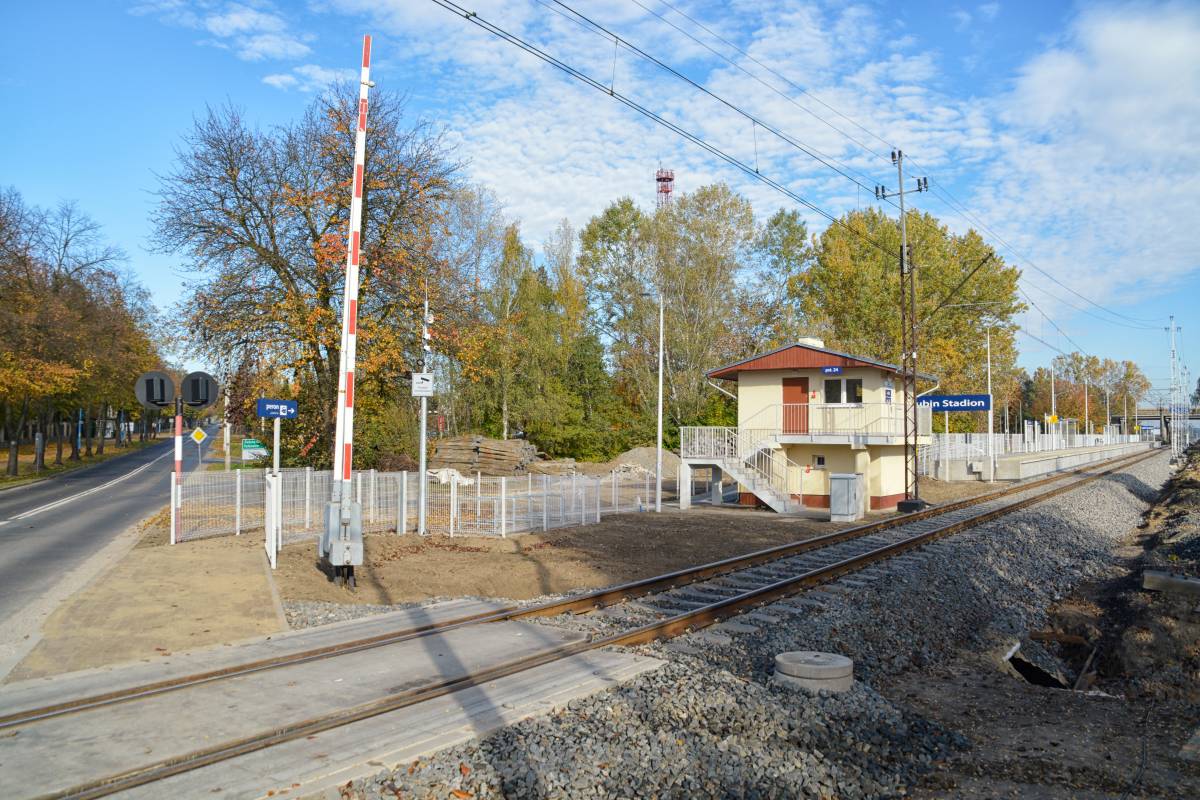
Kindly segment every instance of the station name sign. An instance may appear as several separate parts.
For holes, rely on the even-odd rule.
[[[929,395],[918,399],[918,405],[929,408],[933,411],[951,412],[956,411],[987,411],[991,409],[991,396],[987,394],[961,394],[957,395]]]
[[[840,366],[825,366],[821,368],[822,373],[826,375],[838,375],[842,374],[843,368]]]

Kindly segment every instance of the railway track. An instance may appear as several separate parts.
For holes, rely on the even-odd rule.
[[[591,639],[551,648],[458,677],[417,686],[368,702],[140,766],[45,796],[57,798],[97,798],[360,721],[595,649],[643,644],[693,631],[792,595],[1071,490],[1158,454],[1153,450],[1006,488],[970,499],[601,590],[532,606],[507,608],[263,660],[11,713],[0,718],[0,729],[35,725],[40,720],[90,711],[248,674],[344,655],[477,624],[568,613],[577,614],[639,598],[639,608],[657,618],[643,624],[631,619],[619,630]]]

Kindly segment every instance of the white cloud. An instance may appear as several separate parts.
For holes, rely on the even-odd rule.
[[[298,85],[299,81],[295,76],[284,73],[270,74],[262,78],[262,82],[273,87],[286,90],[294,87]]]
[[[357,72],[351,69],[340,69],[328,68],[315,64],[305,64],[293,68],[290,72],[271,74],[264,77],[261,81],[276,88],[287,90],[294,88],[304,92],[319,92],[325,89],[332,83],[338,80],[349,80],[357,77]]]
[[[1106,8],[1087,12],[1074,23],[1066,42],[1031,59],[1021,70],[1012,93],[995,102],[995,114],[1005,126],[976,200],[1006,239],[1034,258],[1037,264],[1088,297],[1106,303],[1167,286],[1200,266],[1200,252],[1194,237],[1195,220],[1200,218],[1200,200],[1193,188],[1200,173],[1200,155],[1194,147],[1195,131],[1200,130],[1200,54],[1193,45],[1200,40],[1200,9],[1181,6]],[[1026,269],[1026,281],[1067,295],[1033,270]]]
[[[203,31],[211,36],[199,43],[231,50],[240,58],[250,61],[291,59],[305,56],[312,52],[309,43],[315,37],[292,32],[285,18],[265,4],[256,2],[256,7],[241,3],[210,0],[190,3],[183,0],[155,0],[136,5],[129,10],[136,15],[153,14],[165,23]]]
[[[664,7],[649,3],[675,24],[763,80],[759,83],[629,1],[577,0],[573,5],[775,127],[839,163],[868,187],[866,192],[740,116],[622,50],[615,61],[616,89],[767,174],[836,215],[870,202],[873,183],[895,184],[895,172],[886,156],[892,142],[900,144],[934,183],[949,187],[997,233],[1072,287],[1106,304],[1122,302],[1133,291],[1153,291],[1199,266],[1191,229],[1200,217],[1200,161],[1193,144],[1200,122],[1200,11],[1188,4],[1086,8],[1045,50],[1027,61],[1001,96],[975,96],[976,85],[949,74],[928,37],[883,23],[874,7],[763,0],[735,0],[713,18],[688,4],[679,6],[799,86],[800,91]],[[410,86],[436,109],[467,165],[467,176],[494,189],[534,245],[565,215],[578,227],[614,199],[627,193],[646,206],[653,204],[653,170],[660,164],[675,169],[679,192],[722,179],[749,197],[763,216],[792,201],[617,103],[433,4],[408,0],[336,0],[328,9],[368,20],[377,33],[375,77],[384,88],[400,69],[423,78]],[[310,42],[268,4],[215,2],[198,8],[164,0],[139,13],[173,14],[246,58],[299,57]],[[530,0],[475,0],[472,10],[608,84],[614,74],[613,41]],[[316,91],[345,73],[310,63],[268,74],[262,81],[282,90]],[[971,38],[983,36],[1001,7],[998,2],[950,10],[946,24],[971,28]],[[1037,289],[1047,283],[1020,258],[1001,253],[1026,271],[1025,284],[1049,313],[1069,312]],[[934,196],[914,198],[959,231],[969,225]],[[825,227],[821,216],[807,215],[814,231]]]

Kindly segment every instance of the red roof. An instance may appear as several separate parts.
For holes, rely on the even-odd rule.
[[[708,373],[709,378],[736,380],[739,372],[787,369],[818,369],[828,366],[836,366],[844,368],[873,368],[899,374],[900,368],[895,365],[864,357],[856,356],[800,343],[794,343],[719,368]],[[935,380],[933,376],[918,374],[919,378]]]

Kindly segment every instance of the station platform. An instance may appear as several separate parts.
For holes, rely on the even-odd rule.
[[[1156,442],[1135,442],[1027,453],[1008,453],[997,457],[995,480],[1014,481],[1081,467],[1088,464],[1150,450],[1158,446]],[[988,463],[985,454],[965,459],[936,460],[931,476],[939,480],[950,481],[988,480]]]

